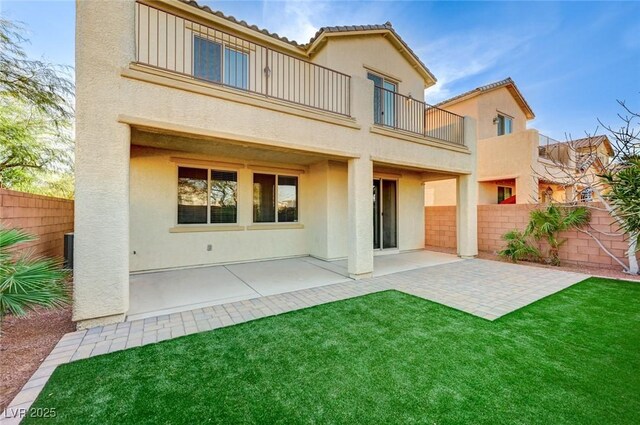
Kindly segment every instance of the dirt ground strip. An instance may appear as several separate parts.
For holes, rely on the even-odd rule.
[[[71,306],[61,310],[37,310],[29,313],[28,317],[20,318],[10,316],[6,317],[2,324],[0,340],[0,412],[5,408],[33,374],[64,334],[74,331],[75,327],[71,319]]]

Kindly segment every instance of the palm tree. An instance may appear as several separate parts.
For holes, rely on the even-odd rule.
[[[70,272],[62,268],[60,260],[34,256],[28,251],[20,251],[16,248],[21,244],[35,240],[37,238],[20,229],[8,229],[0,227],[0,333],[2,320],[6,314],[10,313],[19,316],[25,316],[28,310],[38,306],[46,308],[57,308],[69,303],[69,291],[66,284]]]
[[[545,210],[533,210],[530,214],[530,220],[524,234],[533,236],[537,240],[545,239],[550,248],[548,255],[550,264],[555,265],[560,265],[559,254],[559,248],[566,240],[560,240],[557,235],[561,232],[587,225],[590,221],[590,211],[584,207],[571,208],[565,207],[560,207],[554,204],[550,204]]]

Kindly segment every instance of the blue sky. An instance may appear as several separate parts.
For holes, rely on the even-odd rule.
[[[636,111],[640,108],[640,2],[464,2],[386,1],[365,2],[351,1],[201,1],[201,3],[295,40],[305,42],[322,26],[392,22],[396,30],[423,60],[440,81],[426,92],[427,102],[434,103],[447,97],[509,76],[514,79],[537,115],[529,125],[552,137],[563,140],[566,134],[581,137],[596,130],[597,117],[610,124],[618,124],[616,99],[625,99]],[[30,55],[73,66],[74,56],[74,1],[0,0],[0,13],[5,17],[23,22],[29,30],[31,43],[26,49]]]

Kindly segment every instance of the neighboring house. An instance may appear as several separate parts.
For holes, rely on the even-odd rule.
[[[533,111],[512,79],[503,80],[474,89],[439,103],[437,107],[458,114],[477,118],[478,159],[478,204],[516,203],[521,204],[556,201],[561,202],[573,200],[575,192],[566,177],[566,171],[574,172],[576,166],[591,166],[595,179],[597,161],[608,161],[612,154],[611,146],[605,136],[582,140],[575,144],[576,149],[570,149],[569,144],[559,142],[541,134],[536,129],[527,129],[527,122],[535,117]],[[441,181],[426,182],[425,187],[425,205],[456,205],[456,191],[455,182],[444,177]]]
[[[458,251],[461,256],[476,256],[476,120],[428,106],[421,101],[425,88],[435,84],[435,77],[389,24],[322,28],[309,43],[302,45],[191,2],[162,0],[156,1],[77,2],[76,83],[77,87],[76,166],[76,196],[74,318],[81,327],[124,320],[129,306],[129,273],[222,263],[310,255],[325,260],[348,258],[348,271],[355,279],[372,275],[374,252],[421,249],[424,245],[424,182],[446,176],[456,178],[458,198]]]
[[[548,180],[540,179],[540,202],[546,202],[553,200],[571,202],[588,202],[593,201],[592,194],[590,189],[600,174],[605,172],[614,155],[613,147],[606,135],[597,135],[580,139],[574,139],[569,142],[558,142],[550,139],[539,146],[539,175],[549,175]],[[568,170],[572,177],[567,176]],[[561,173],[557,170],[562,167]]]

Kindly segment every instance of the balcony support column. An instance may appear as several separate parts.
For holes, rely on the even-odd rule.
[[[370,277],[373,271],[373,225],[372,202],[373,162],[368,158],[349,158],[348,165],[348,271],[351,278],[358,279]]]

